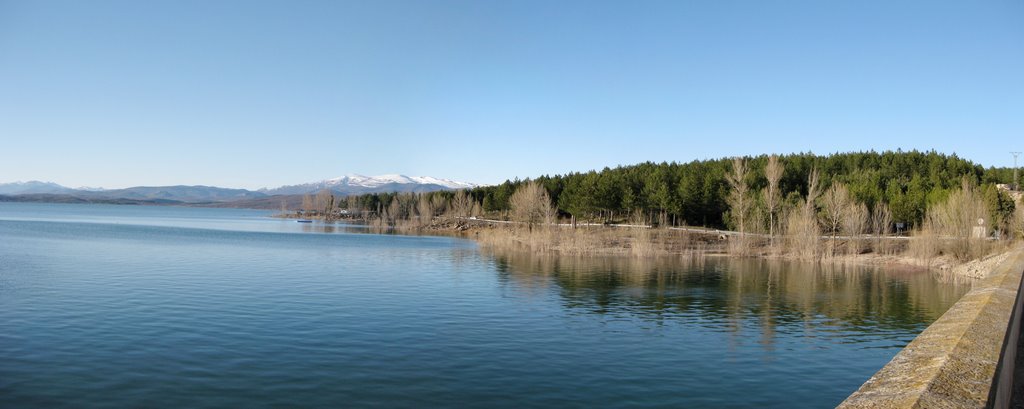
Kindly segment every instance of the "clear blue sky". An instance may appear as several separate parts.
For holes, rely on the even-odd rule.
[[[957,154],[988,166],[1012,166],[1011,150],[1024,150],[1024,1],[762,1],[378,1],[0,1],[0,182],[36,179],[72,186],[122,187],[136,185],[197,184],[252,188],[312,181],[348,173],[427,175],[482,183],[649,161],[679,161],[771,152],[930,149]]]

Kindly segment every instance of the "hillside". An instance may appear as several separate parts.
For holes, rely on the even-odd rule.
[[[543,185],[560,215],[581,220],[595,221],[622,220],[637,211],[663,224],[717,227],[729,227],[727,195],[729,190],[725,175],[732,170],[732,157],[683,163],[672,162],[646,163],[551,176],[542,176],[532,179]],[[808,176],[813,168],[820,172],[819,190],[838,182],[848,186],[853,199],[871,209],[884,202],[891,210],[895,222],[911,226],[921,221],[928,205],[943,199],[966,179],[992,196],[995,183],[1011,183],[1012,168],[985,168],[967,159],[931,151],[878,151],[822,155],[807,153],[785,155],[778,157],[784,168],[779,185],[784,206],[792,207],[808,192]],[[506,213],[511,209],[510,197],[529,180],[511,180],[498,185],[471,188],[470,195],[488,212]],[[765,168],[769,155],[743,158],[750,172],[745,179],[751,190],[752,211],[763,211],[764,199],[758,194],[766,185]],[[393,196],[372,194],[359,198],[360,207],[374,209],[390,204]]]

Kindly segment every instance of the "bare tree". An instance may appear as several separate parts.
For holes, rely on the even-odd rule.
[[[332,212],[333,214],[334,201],[334,197],[332,193],[329,189],[323,189],[318,191],[314,199],[314,205],[317,212],[322,212],[322,213],[326,219],[330,219]]]
[[[391,202],[385,210],[384,219],[390,224],[395,224],[399,220],[404,219],[403,211],[403,207],[398,194],[392,198]]]
[[[979,220],[983,222],[989,215],[982,197],[970,180],[964,178],[961,189],[952,192],[945,201],[938,203],[928,210],[922,227],[923,231],[928,229],[942,239],[940,243],[940,251],[953,255],[960,260],[965,261],[983,256],[987,250],[987,244],[984,239],[987,233],[984,223],[978,224]]]
[[[417,207],[417,196],[413,193],[399,193],[394,196],[391,202],[386,209],[387,220],[392,224],[396,225],[400,222],[408,222],[416,215]]]
[[[431,205],[433,209],[433,216],[444,214],[447,210],[449,206],[449,201],[445,196],[439,192],[432,194],[431,201]]]
[[[417,202],[416,210],[418,214],[418,225],[421,227],[429,225],[432,221],[434,214],[435,207],[434,206],[429,195],[425,193],[419,195],[419,199]]]
[[[809,208],[813,208],[814,207],[818,197],[821,194],[819,173],[816,169],[812,169],[808,177],[808,193],[806,197],[806,201],[805,205]]]
[[[819,254],[820,230],[817,221],[817,214],[816,201],[820,193],[819,180],[817,169],[813,169],[808,176],[808,192],[806,197],[793,209],[788,213],[786,228],[788,251],[802,258],[817,258]]]
[[[865,204],[851,200],[844,214],[843,223],[843,232],[848,236],[847,249],[849,254],[854,255],[859,254],[862,248],[859,236],[864,230],[868,223],[869,213]]]
[[[770,245],[774,247],[774,237],[776,221],[775,217],[781,201],[781,194],[779,190],[779,183],[784,171],[784,166],[779,160],[778,155],[773,154],[768,159],[765,169],[765,175],[768,183],[763,193],[769,219],[769,229]]]
[[[745,160],[737,156],[733,160],[732,172],[726,174],[726,180],[731,188],[727,200],[729,205],[732,218],[738,229],[742,234],[745,230],[746,216],[750,209],[749,187],[746,182],[747,170]]]
[[[742,254],[747,252],[746,221],[752,202],[749,196],[749,187],[746,181],[748,174],[745,159],[738,157],[734,157],[731,172],[726,174],[726,181],[730,185],[731,189],[727,198],[727,202],[730,207],[730,215],[733,222],[740,233],[735,240],[730,241],[730,251]]]
[[[879,253],[888,253],[889,247],[887,244],[888,242],[885,237],[891,230],[893,216],[889,207],[885,202],[880,202],[875,204],[872,214],[872,231],[875,236],[875,245],[874,252]]]
[[[451,215],[455,217],[465,217],[470,216],[470,212],[472,211],[472,206],[471,199],[467,193],[463,190],[458,190],[453,196],[449,208]]]
[[[311,211],[315,208],[312,196],[308,193],[303,196],[302,201],[302,209],[305,214]]]
[[[452,198],[448,207],[450,216],[459,217],[479,216],[481,213],[480,205],[466,190],[460,190],[455,193]]]
[[[480,202],[479,202],[475,200],[470,197],[470,199],[472,203],[472,207],[470,212],[470,216],[474,216],[474,217],[483,215],[483,210]]]
[[[823,217],[826,223],[831,230],[831,236],[830,255],[834,255],[835,251],[835,241],[846,210],[850,201],[849,194],[846,186],[838,182],[833,182],[830,188],[826,191],[822,197]]]
[[[346,208],[351,218],[352,217],[358,217],[362,215],[363,211],[361,204],[357,195],[350,195],[345,198],[346,202]]]
[[[527,223],[532,232],[534,224],[546,223],[550,223],[554,217],[555,211],[552,205],[550,197],[545,187],[535,181],[531,181],[524,184],[512,194],[509,201],[513,218],[516,221]]]

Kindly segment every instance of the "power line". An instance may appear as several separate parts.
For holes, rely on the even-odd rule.
[[[1018,156],[1022,153],[1020,152],[1009,152],[1013,155],[1014,159],[1014,165],[1013,184],[1013,188],[1015,191],[1019,190],[1018,179],[1018,169],[1017,162]]]

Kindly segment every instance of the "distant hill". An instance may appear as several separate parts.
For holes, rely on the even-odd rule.
[[[76,203],[184,204],[201,204],[232,207],[249,206],[261,208],[279,208],[282,203],[301,203],[301,196],[328,189],[338,195],[395,192],[425,192],[478,187],[476,184],[429,177],[413,177],[402,175],[361,176],[355,173],[341,177],[303,184],[284,186],[270,189],[266,188],[256,191],[205,186],[143,186],[120,189],[71,188],[50,182],[31,181],[0,184],[0,201],[18,201]]]
[[[219,202],[259,198],[266,197],[266,194],[242,189],[231,189],[207,186],[178,186],[136,187],[106,190],[100,189],[74,189],[50,182],[32,181],[0,184],[0,195],[13,196],[27,195],[33,196],[35,201],[51,198],[56,201],[67,202],[74,198],[84,201],[109,201],[119,199],[126,199],[145,202],[187,202],[191,203],[208,202]]]
[[[264,209],[274,210],[278,210],[284,207],[288,209],[299,209],[302,205],[304,195],[274,195],[253,199],[246,199],[224,202],[190,204],[201,207],[227,208]]]
[[[180,186],[136,187],[123,189],[96,191],[76,191],[74,195],[86,198],[115,198],[141,200],[168,200],[193,203],[204,202],[222,202],[266,197],[267,195],[259,192],[255,192],[243,189],[234,189],[205,186]]]
[[[27,182],[17,182],[0,184],[0,195],[40,194],[53,194],[72,193],[77,190],[69,188],[51,182],[29,181]]]
[[[58,194],[35,193],[31,194],[5,195],[0,195],[0,202],[29,202],[52,203],[86,203],[109,204],[144,205],[180,205],[185,204],[184,202],[169,200],[141,200],[118,198],[86,198],[65,194]]]

